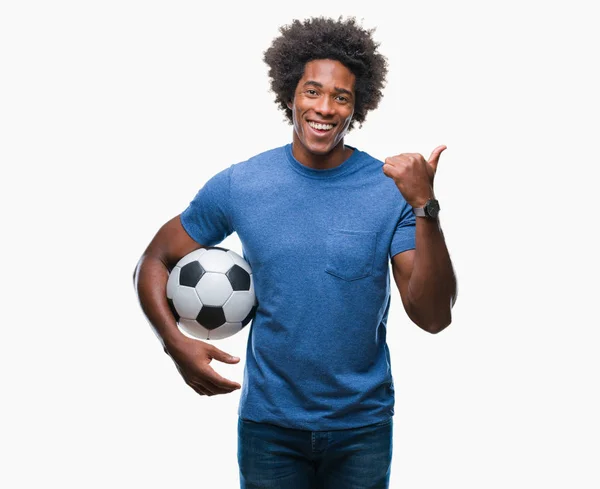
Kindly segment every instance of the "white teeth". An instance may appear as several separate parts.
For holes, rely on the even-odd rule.
[[[333,124],[327,124],[315,123],[311,121],[309,121],[308,124],[312,127],[316,129],[323,130],[329,130],[333,128],[334,127]]]

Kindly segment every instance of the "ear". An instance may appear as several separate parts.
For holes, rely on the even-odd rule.
[[[292,103],[292,102],[290,99],[287,103],[287,107],[291,110],[293,110]]]

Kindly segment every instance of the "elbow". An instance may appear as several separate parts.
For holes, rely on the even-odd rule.
[[[417,322],[418,326],[425,331],[431,334],[437,334],[444,330],[450,325],[452,321],[451,315],[449,312],[447,315],[436,318],[431,318],[426,321],[421,321]]]
[[[427,332],[433,334],[438,334],[452,324],[452,311],[456,298],[456,294],[454,294],[449,302],[448,301],[444,307],[437,307],[433,306],[429,308],[429,314],[422,315],[417,325]]]
[[[451,323],[451,320],[446,322],[432,323],[425,326],[421,326],[424,330],[431,334],[437,334],[439,333],[448,327]]]

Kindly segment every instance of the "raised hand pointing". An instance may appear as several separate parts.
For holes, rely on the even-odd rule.
[[[386,158],[382,168],[385,175],[394,180],[396,185],[408,204],[414,207],[423,207],[428,200],[435,198],[434,194],[433,183],[439,160],[441,153],[447,148],[444,144],[435,148],[427,161],[421,154],[415,153],[404,153],[394,156]]]

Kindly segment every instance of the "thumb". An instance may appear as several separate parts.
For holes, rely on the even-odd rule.
[[[238,357],[233,356],[215,347],[211,353],[212,358],[222,362],[227,363],[233,364],[239,362],[240,358]]]
[[[448,148],[444,145],[443,145],[436,147],[431,154],[428,163],[432,168],[435,171],[433,172],[437,171],[437,168],[440,156],[443,151]]]

